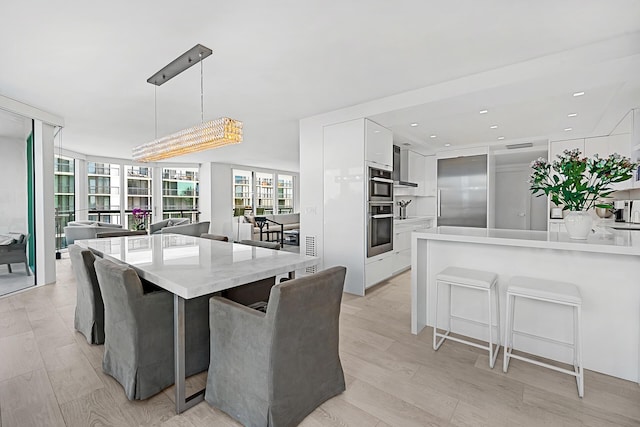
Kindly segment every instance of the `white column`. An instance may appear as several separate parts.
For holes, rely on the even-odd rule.
[[[75,216],[76,220],[88,220],[88,185],[86,160],[82,159],[75,159]]]
[[[35,213],[36,269],[37,285],[54,283],[56,279],[55,252],[55,220],[54,197],[54,127],[39,120],[34,120],[34,171],[35,177],[34,188],[36,196],[35,205]]]
[[[211,221],[210,233],[226,235],[232,240],[234,233],[232,221],[233,211],[233,200],[232,169],[231,165],[215,163],[206,163],[201,165],[200,170],[200,221]]]
[[[163,168],[160,166],[154,166],[152,173],[152,184],[153,206],[153,222],[157,222],[163,220],[163,175],[162,177]]]

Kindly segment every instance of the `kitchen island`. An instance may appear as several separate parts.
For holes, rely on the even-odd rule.
[[[571,240],[566,233],[457,227],[439,227],[412,233],[412,333],[417,334],[426,326],[434,326],[435,275],[448,266],[455,266],[496,272],[499,276],[498,282],[501,316],[501,342],[504,334],[504,319],[507,283],[512,276],[521,275],[574,283],[579,288],[583,298],[582,313],[584,368],[640,383],[640,231],[627,231],[599,228],[585,241]],[[543,335],[554,340],[572,342],[572,314],[569,310],[531,300],[518,300],[515,328],[530,334]],[[451,332],[487,341],[487,328],[471,322],[486,320],[487,302],[470,289],[454,288],[452,292],[454,314],[470,321],[453,319]],[[565,347],[552,342],[534,340],[526,336],[515,336],[514,349],[569,363],[572,361],[572,352]],[[438,326],[445,326],[448,320],[447,309],[439,310]],[[440,301],[441,307],[448,307],[447,292],[442,292]]]

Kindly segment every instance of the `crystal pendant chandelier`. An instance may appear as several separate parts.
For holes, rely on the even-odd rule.
[[[156,113],[156,140],[138,146],[133,149],[133,159],[142,162],[156,161],[168,158],[242,142],[242,122],[226,117],[204,122],[203,101],[203,75],[202,60],[212,53],[210,49],[198,44],[163,68],[146,81],[157,87],[199,62],[201,70],[201,117],[202,123],[167,136],[157,138],[157,109]],[[197,63],[194,58],[198,58]]]

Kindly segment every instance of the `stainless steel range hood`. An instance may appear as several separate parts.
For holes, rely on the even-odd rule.
[[[408,150],[401,150],[399,146],[393,145],[393,174],[394,186],[399,187],[418,187],[418,183],[409,182],[408,179],[409,170],[408,163]]]

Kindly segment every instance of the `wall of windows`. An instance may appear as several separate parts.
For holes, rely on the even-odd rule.
[[[294,195],[294,177],[289,174],[283,174],[260,171],[252,171],[237,169],[233,169],[233,187],[234,207],[233,211],[234,217],[241,216],[247,213],[252,213],[255,215],[263,215],[287,213],[293,213],[295,204]]]
[[[184,168],[180,169],[172,168],[164,168],[162,172],[162,197],[163,215],[164,219],[177,217],[182,218],[190,218],[192,222],[197,222],[199,218],[199,181],[197,168]]]

